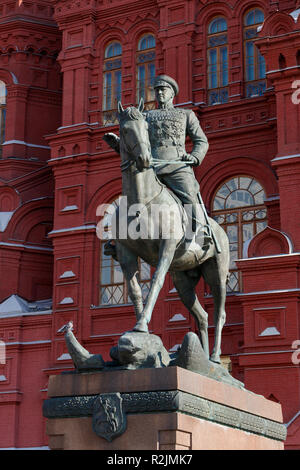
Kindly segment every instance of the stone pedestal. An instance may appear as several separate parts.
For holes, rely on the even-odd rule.
[[[48,398],[44,403],[44,415],[47,419],[47,431],[50,449],[79,450],[243,450],[281,450],[286,436],[286,429],[282,422],[281,406],[251,392],[225,384],[178,367],[153,369],[123,370],[75,374],[70,373],[50,377],[48,389]]]

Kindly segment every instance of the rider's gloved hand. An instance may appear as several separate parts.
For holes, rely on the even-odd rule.
[[[196,157],[195,157],[190,154],[186,154],[182,156],[182,161],[189,162],[193,165],[198,165],[198,161]]]

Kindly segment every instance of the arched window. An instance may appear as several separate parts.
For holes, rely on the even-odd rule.
[[[110,239],[112,226],[113,214],[120,202],[120,197],[111,203],[110,208],[104,215],[102,223],[103,232],[101,238],[100,271],[100,305],[114,305],[131,303],[123,273],[119,263],[110,256],[105,255],[104,250],[105,243]],[[143,299],[146,299],[150,288],[150,282],[151,278],[150,271],[150,267],[147,263],[140,259],[139,260],[139,281],[142,289]]]
[[[286,68],[286,60],[284,55],[280,53],[279,57],[278,58],[278,63],[279,69],[283,69]]]
[[[248,176],[237,176],[225,182],[217,191],[213,200],[212,207],[212,214],[214,218],[224,229],[228,235],[230,246],[230,276],[228,286],[228,292],[237,292],[241,290],[241,276],[236,267],[236,260],[243,257],[243,249],[246,243],[255,235],[264,229],[267,225],[267,212],[264,204],[265,192],[263,188],[259,182],[253,178]]]
[[[0,79],[0,156],[2,153],[2,144],[4,143],[5,139],[5,131],[6,111],[6,97],[7,93],[6,84],[2,81]]]
[[[156,44],[155,37],[151,34],[146,34],[140,39],[138,43],[136,63],[137,85],[137,104],[142,97],[144,100],[146,109],[150,109],[154,107],[155,95],[153,87],[153,83],[155,76],[155,48]]]
[[[258,27],[264,22],[264,14],[260,9],[256,8],[247,12],[244,17],[244,45],[245,67],[246,97],[260,96],[264,94],[266,87],[266,70],[265,59],[260,53],[254,42],[254,41],[257,36]]]
[[[122,45],[118,42],[112,42],[106,47],[105,52],[103,80],[103,123],[104,125],[117,123],[117,104],[120,99],[121,101],[121,96],[122,88],[121,90],[122,74],[121,70],[122,66]]]
[[[211,21],[208,27],[208,90],[208,104],[210,105],[228,102],[228,82],[229,78],[228,69],[228,52],[227,21],[222,17],[218,17]]]

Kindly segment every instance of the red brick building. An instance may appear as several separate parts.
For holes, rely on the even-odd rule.
[[[76,336],[89,351],[100,353],[108,360],[110,348],[117,343],[119,336],[134,325],[134,314],[119,267],[102,253],[102,244],[96,234],[98,205],[115,201],[121,193],[120,159],[102,140],[104,132],[118,132],[116,121],[116,103],[120,98],[124,106],[133,105],[143,96],[148,108],[154,106],[151,82],[155,74],[165,73],[175,78],[181,88],[174,104],[195,110],[211,146],[202,165],[195,170],[207,209],[227,230],[231,248],[231,273],[228,287],[226,323],[223,332],[222,355],[235,377],[244,381],[247,388],[281,403],[288,432],[286,449],[300,449],[300,374],[298,356],[300,289],[300,128],[300,4],[295,0],[231,0],[227,1],[181,0],[78,0],[1,0],[0,7],[0,269],[3,281],[0,286],[0,348],[5,354],[0,355],[0,448],[37,448],[47,446],[42,408],[49,376],[72,367],[63,338],[56,330],[72,319]],[[180,302],[168,277],[158,300],[150,330],[160,335],[167,349],[175,350],[187,331],[196,329],[194,323]],[[198,293],[209,316],[210,336],[213,340],[212,297],[202,283]],[[149,284],[150,268],[141,262],[141,280],[146,294]]]

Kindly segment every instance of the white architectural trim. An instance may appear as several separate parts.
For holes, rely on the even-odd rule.
[[[19,447],[21,448],[16,447],[2,448],[0,446],[0,451],[11,450],[49,450],[51,449],[47,446],[42,446],[40,447]]]
[[[298,19],[298,18],[300,14],[300,8],[299,8],[295,10],[290,13],[290,17],[291,15],[294,20],[296,24]]]
[[[240,356],[257,355],[262,355],[273,354],[288,353],[292,353],[296,350],[277,350],[273,351],[262,351],[243,353],[234,354],[234,356]]]
[[[44,247],[40,247],[36,245],[28,245],[20,243],[14,243],[4,242],[0,242],[0,247],[3,246],[7,246],[19,248],[24,248],[37,250],[44,251],[53,252],[53,248]]]
[[[286,423],[286,427],[288,427],[297,419],[300,414],[300,409],[288,423]]]
[[[300,157],[300,154],[291,154],[293,155],[289,155],[278,157],[276,157],[270,161],[273,162],[283,160],[289,159],[298,158]]]
[[[0,232],[4,232],[6,229],[8,225],[8,224],[12,217],[14,213],[14,211],[7,212],[1,211],[0,212]]]
[[[0,320],[4,318],[11,318],[23,316],[33,316],[46,315],[50,315],[54,312],[51,310],[43,310],[45,311],[27,312],[23,312],[19,313],[15,312],[11,313],[0,313]],[[10,342],[9,344],[11,344]]]
[[[254,257],[249,258],[248,252],[249,246],[252,240],[256,237],[263,233],[264,231],[268,229],[274,232],[276,232],[283,236],[286,240],[288,244],[289,249],[289,253],[283,254],[274,255],[266,256],[265,258],[267,258],[277,256],[284,256],[288,255],[293,254],[293,245],[291,240],[287,234],[283,232],[273,228],[267,226],[262,231],[255,235],[244,243],[243,248],[243,259],[259,259],[263,258],[263,257]]]
[[[24,346],[40,344],[48,344],[52,343],[52,340],[37,340],[37,341],[19,342],[7,342],[5,343],[6,347],[11,346],[20,345]]]
[[[236,260],[239,261],[258,260],[261,259],[271,259],[283,257],[292,256],[299,256],[300,254],[300,252],[295,252],[293,253],[282,254],[274,255],[264,256],[260,257],[250,258],[243,258]]]
[[[15,140],[11,140],[9,141],[5,141],[2,145],[2,146],[11,145],[9,144],[24,145],[29,147],[45,149],[50,150],[50,147],[48,146],[44,146],[30,143],[24,142],[26,141]]]
[[[282,294],[294,292],[300,292],[300,288],[296,288],[292,289],[276,290],[257,291],[255,292],[245,293],[240,293],[234,294],[237,296],[249,296],[256,295],[271,294],[280,293]]]
[[[52,234],[50,235],[61,233],[65,233],[75,231],[92,229],[96,229],[96,225],[94,224],[90,224],[92,225],[85,225],[74,227],[64,229],[52,230],[48,235]]]

